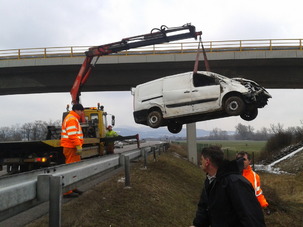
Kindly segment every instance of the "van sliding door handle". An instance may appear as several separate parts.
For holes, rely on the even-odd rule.
[[[186,91],[183,93],[190,93],[190,91]]]
[[[198,92],[198,90],[194,90],[191,92]]]

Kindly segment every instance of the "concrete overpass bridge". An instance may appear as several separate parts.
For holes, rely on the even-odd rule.
[[[210,65],[212,71],[230,77],[242,77],[253,80],[267,88],[303,88],[303,39],[263,39],[257,40],[208,41],[204,43]],[[82,63],[84,59],[84,52],[90,47],[52,47],[48,48],[37,48],[0,50],[0,95],[58,92],[69,92]],[[100,57],[83,91],[125,91],[138,84],[172,74],[193,70],[197,50],[198,42],[185,42],[183,43],[173,43],[156,45],[122,52],[106,56]],[[204,70],[203,56],[201,53],[199,70]]]

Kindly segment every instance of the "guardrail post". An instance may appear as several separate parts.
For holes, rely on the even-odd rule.
[[[156,149],[157,148],[153,147],[151,149],[153,153],[154,161],[156,161]]]
[[[147,169],[147,150],[143,150],[144,166],[144,169]]]
[[[163,144],[160,144],[158,148],[158,155],[160,156],[163,148]]]
[[[124,160],[125,174],[125,187],[128,187],[129,189],[130,185],[130,160],[128,156],[124,156]]]
[[[49,192],[50,190],[49,199],[50,200],[49,207],[49,227],[60,227],[61,225],[61,212],[62,192],[62,176],[51,176],[50,179],[50,183]]]
[[[170,143],[165,143],[163,147],[163,151],[164,153],[168,150],[169,144]]]
[[[48,201],[49,199],[50,181],[50,175],[38,175],[37,182],[37,199],[42,202],[44,201]]]
[[[141,167],[142,170],[147,169],[147,152],[146,148],[142,148],[144,149],[141,149],[141,156],[143,159],[143,165],[144,165],[142,169]]]

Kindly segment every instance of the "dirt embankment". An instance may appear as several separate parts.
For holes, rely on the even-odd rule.
[[[303,151],[300,152],[280,162],[273,166],[276,168],[278,168],[282,171],[289,173],[296,174],[300,172],[303,172]]]

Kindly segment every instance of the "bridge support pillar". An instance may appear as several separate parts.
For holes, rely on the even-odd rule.
[[[196,165],[198,164],[197,155],[197,150],[196,133],[196,123],[191,123],[186,125],[187,141],[188,157],[189,161]]]

